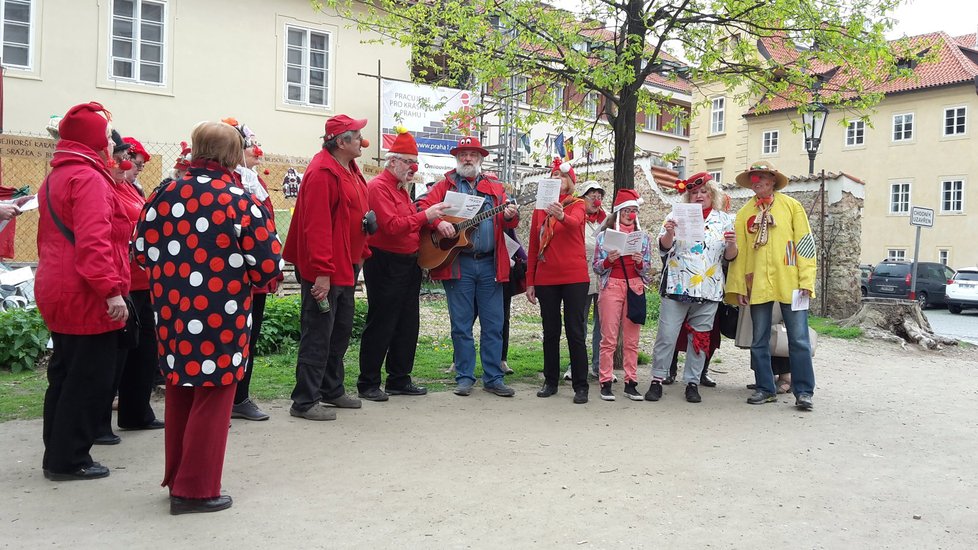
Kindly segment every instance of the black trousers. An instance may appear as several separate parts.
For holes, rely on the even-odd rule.
[[[94,335],[72,335],[53,333],[54,350],[47,372],[49,385],[45,394],[44,403],[42,436],[45,448],[42,463],[42,468],[58,473],[68,473],[91,465],[93,461],[89,453],[107,403],[111,404],[115,365],[117,360],[119,336],[116,331]]]
[[[237,383],[234,401],[234,404],[239,404],[246,400],[249,396],[250,382],[254,367],[254,361],[256,356],[257,342],[260,337],[267,294],[262,293],[258,294],[252,294],[252,324],[249,348],[249,356],[244,376],[242,380]]]
[[[352,330],[354,310],[354,286],[331,286],[327,296],[331,307],[329,312],[321,313],[315,299],[311,293],[312,283],[302,279],[297,270],[296,274],[301,283],[300,338],[296,370],[296,384],[291,396],[295,408],[303,412],[322,400],[334,399],[344,394],[344,367],[343,358],[348,348]]]
[[[540,305],[543,329],[544,371],[545,384],[557,386],[560,376],[561,303],[563,305],[563,324],[566,331],[571,365],[572,385],[575,391],[588,388],[587,373],[589,364],[585,340],[589,282],[560,285],[535,285],[535,292]]]
[[[364,264],[364,278],[368,295],[368,307],[365,327],[361,339],[359,363],[360,369],[357,385],[359,392],[379,388],[381,383],[381,366],[386,362],[387,379],[385,388],[398,389],[410,385],[417,346],[419,329],[419,296],[422,278],[421,268],[417,264],[417,256],[391,253],[371,246],[372,255]]]

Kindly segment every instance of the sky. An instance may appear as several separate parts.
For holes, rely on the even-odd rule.
[[[888,38],[898,38],[904,35],[909,36],[942,30],[953,36],[958,36],[978,31],[978,0],[908,0],[897,8],[893,15],[897,22],[895,28],[888,34]]]

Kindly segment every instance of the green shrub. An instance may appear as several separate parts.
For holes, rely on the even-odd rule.
[[[257,355],[262,356],[292,351],[298,346],[301,330],[301,300],[299,294],[282,297],[271,295],[267,298],[260,338],[257,343]],[[355,301],[355,308],[352,333],[352,338],[355,342],[360,339],[365,323],[367,308],[367,300],[360,299]]]
[[[647,304],[647,316],[650,321],[655,321],[657,325],[659,317],[661,298],[656,289],[649,287],[646,288]]]
[[[14,374],[25,369],[33,370],[37,360],[45,351],[49,334],[44,322],[37,309],[14,309],[0,313],[0,367],[10,369]]]

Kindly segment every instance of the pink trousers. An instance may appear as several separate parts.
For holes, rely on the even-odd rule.
[[[599,315],[601,323],[601,339],[599,363],[599,381],[603,383],[613,381],[613,358],[618,342],[619,327],[621,329],[623,341],[623,364],[626,382],[637,381],[638,344],[641,326],[634,323],[627,318],[626,301],[626,281],[622,279],[610,278],[606,287],[600,290],[598,298]],[[628,279],[633,292],[644,293],[644,284],[639,277]]]

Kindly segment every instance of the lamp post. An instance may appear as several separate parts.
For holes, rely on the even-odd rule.
[[[809,105],[802,115],[804,127],[805,145],[809,159],[809,174],[814,174],[814,164],[824,129],[829,109],[818,100],[817,95],[815,101]]]
[[[803,118],[805,137],[805,145],[809,160],[809,174],[814,174],[814,163],[822,137],[829,109],[819,101],[816,91],[815,100],[810,104],[803,114]],[[819,240],[822,250],[819,255],[820,265],[818,270],[821,281],[820,295],[821,299],[820,315],[827,316],[826,307],[827,259],[825,253],[825,173],[823,168],[821,175],[821,179],[819,199],[821,210],[819,229]]]

